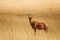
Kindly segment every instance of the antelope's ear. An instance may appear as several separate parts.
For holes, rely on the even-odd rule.
[[[31,14],[26,14],[26,15],[29,19],[29,15]]]
[[[25,14],[29,17],[32,17],[31,14]]]
[[[33,18],[31,17],[33,16],[29,15],[30,18]]]

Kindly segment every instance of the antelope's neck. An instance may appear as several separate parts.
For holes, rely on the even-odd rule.
[[[30,25],[31,24],[31,20],[29,20]]]

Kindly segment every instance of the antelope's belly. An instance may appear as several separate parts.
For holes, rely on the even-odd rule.
[[[44,28],[44,25],[38,24],[37,23],[36,27],[39,31],[40,30]]]

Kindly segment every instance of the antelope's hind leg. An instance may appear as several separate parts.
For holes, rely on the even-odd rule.
[[[47,29],[49,28],[45,26],[44,27],[45,32],[46,31],[49,31]]]

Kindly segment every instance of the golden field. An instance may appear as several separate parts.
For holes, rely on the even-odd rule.
[[[60,40],[60,0],[0,0],[0,40]],[[38,22],[43,22],[47,24],[48,28],[48,32],[46,32],[43,30],[37,30],[36,35],[34,34],[34,30],[32,28],[29,23],[28,16],[25,14],[31,14],[33,18],[31,19]]]
[[[47,13],[40,14],[42,13],[38,14],[32,14],[34,22],[35,21],[37,21],[46,23],[48,26],[48,32],[46,32],[43,30],[37,30],[36,35],[34,35],[34,31],[30,25],[29,22],[28,17],[25,13],[24,16],[22,13],[21,15],[17,14],[1,13],[0,14],[0,40],[60,40],[60,14],[58,13],[51,13],[53,14],[49,13],[45,14]]]

